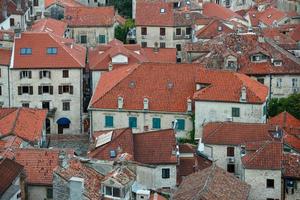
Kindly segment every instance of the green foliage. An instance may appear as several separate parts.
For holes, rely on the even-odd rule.
[[[133,17],[132,16],[132,0],[108,0],[108,6],[114,6],[117,11],[118,9],[118,13],[122,16],[129,18]]]
[[[300,119],[300,93],[298,94],[293,94],[286,98],[279,98],[281,99],[275,98],[271,99],[268,104],[268,114],[271,118],[272,117],[284,111],[286,111],[288,112],[297,118]]]
[[[195,128],[194,130],[195,124],[194,125],[195,121],[195,116],[193,113],[190,117],[190,121],[191,120],[193,125],[193,129],[189,132],[189,138],[178,138],[177,140],[179,144],[188,143],[192,144],[196,144],[195,139]]]
[[[118,25],[115,29],[115,38],[123,42],[124,43],[128,42],[126,40],[126,38],[127,34],[129,30],[135,26],[134,21],[131,19],[127,19],[124,25]]]

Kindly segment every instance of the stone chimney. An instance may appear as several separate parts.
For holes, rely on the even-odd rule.
[[[241,91],[240,101],[242,102],[246,102],[247,100],[247,94],[246,87],[244,86],[242,86]]]
[[[118,109],[122,109],[123,107],[124,101],[123,97],[119,96],[118,99]]]
[[[113,66],[112,63],[109,63],[108,70],[111,71],[113,70]]]
[[[3,0],[2,5],[2,16],[5,20],[8,16],[7,15],[7,5],[8,7],[7,3],[8,5],[8,0]]]
[[[82,178],[76,177],[72,177],[72,179],[71,177],[69,181],[70,195],[70,200],[79,200],[83,199],[84,183],[84,179]]]
[[[143,102],[144,108],[144,110],[148,110],[149,108],[149,99],[148,98],[144,98]]]

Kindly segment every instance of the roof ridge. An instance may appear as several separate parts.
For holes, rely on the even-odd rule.
[[[261,153],[262,150],[265,149],[266,145],[272,144],[270,143],[273,141],[267,140],[266,140],[264,144],[260,146],[258,150],[252,154],[251,155],[250,159],[245,162],[250,162],[260,153]]]
[[[203,191],[207,190],[207,186],[211,183],[211,179],[212,180],[215,173],[212,172],[215,172],[216,166],[216,165],[214,162],[211,168],[213,169],[211,169],[209,174],[208,174],[203,187],[197,194],[193,199],[197,200],[200,199],[200,196]]]

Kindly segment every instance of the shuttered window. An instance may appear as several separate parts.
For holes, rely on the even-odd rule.
[[[161,119],[159,118],[153,118],[152,121],[152,128],[155,129],[160,129],[161,127]]]
[[[53,92],[53,86],[39,86],[38,89],[38,93],[39,95],[44,94],[51,94],[52,96]]]
[[[106,38],[105,35],[99,35],[99,43],[103,43],[102,44],[106,42]]]
[[[177,119],[177,130],[185,130],[185,120],[183,119]]]
[[[66,93],[73,94],[73,86],[71,85],[60,85],[62,86],[58,86],[59,95],[60,94]]]
[[[33,86],[18,86],[18,95],[27,94],[33,95]]]
[[[129,127],[132,128],[137,128],[137,117],[129,117]]]
[[[114,123],[113,124],[114,121],[113,116],[105,116],[105,127],[113,127]]]

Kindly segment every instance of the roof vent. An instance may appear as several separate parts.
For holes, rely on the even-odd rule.
[[[242,102],[246,102],[247,98],[246,100],[247,96],[247,93],[246,88],[244,85],[241,89],[241,93],[240,100]]]
[[[124,102],[123,97],[119,96],[118,99],[118,109],[122,109],[123,107]]]
[[[144,107],[143,105],[144,110],[148,110],[149,108],[149,99],[148,98],[144,98],[143,103]]]
[[[271,18],[272,15],[271,14],[267,16],[267,18]]]
[[[134,81],[130,81],[129,86],[131,88],[135,88],[136,84],[136,82]]]
[[[169,90],[173,88],[174,86],[174,84],[173,83],[169,81],[167,84],[167,87]]]
[[[222,26],[218,26],[218,31],[222,31]]]
[[[167,11],[163,8],[161,8],[160,11],[160,13],[165,13]]]

